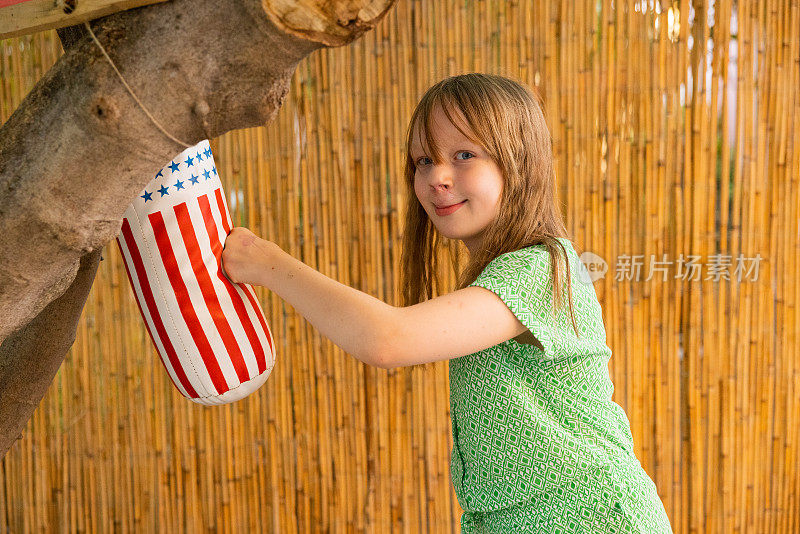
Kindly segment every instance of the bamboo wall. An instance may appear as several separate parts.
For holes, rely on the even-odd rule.
[[[610,271],[594,283],[604,311],[616,400],[629,414],[638,457],[658,488],[676,532],[800,532],[800,325],[796,305],[800,297],[800,143],[800,1],[698,3],[581,1],[400,1],[378,28],[349,47],[316,52],[298,66],[289,96],[275,121],[265,127],[228,133],[212,143],[236,225],[245,225],[329,276],[395,304],[404,196],[401,179],[402,135],[414,104],[428,86],[446,75],[476,70],[516,77],[542,91],[553,138],[561,196],[577,247],[605,258]],[[257,289],[277,342],[277,363],[266,385],[244,401],[223,407],[202,407],[183,399],[169,382],[143,326],[115,244],[107,247],[73,347],[24,434],[0,464],[0,532],[203,532],[458,532],[460,511],[449,475],[450,434],[447,363],[387,372],[366,367],[321,337],[290,307],[262,288]],[[0,118],[4,121],[62,51],[53,31],[0,42]],[[737,255],[762,257],[757,275],[735,277]],[[685,280],[677,270],[678,259],[697,255],[702,272]],[[715,254],[730,255],[729,280],[709,274]],[[622,269],[626,256],[645,255],[639,278]],[[650,256],[673,263],[648,280]]]

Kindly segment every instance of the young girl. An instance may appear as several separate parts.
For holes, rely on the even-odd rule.
[[[462,532],[671,533],[670,524],[654,485],[635,456],[629,422],[622,408],[611,400],[613,389],[607,366],[611,355],[594,286],[579,275],[579,256],[567,236],[556,197],[550,137],[540,104],[530,89],[504,77],[473,73],[448,78],[429,88],[413,113],[407,134],[405,175],[410,201],[405,222],[401,263],[404,307],[395,307],[330,279],[243,228],[234,228],[227,238],[221,261],[230,280],[265,286],[288,302],[323,334],[359,361],[386,369],[449,360],[450,395],[453,442],[450,467],[456,494],[463,511]],[[470,258],[455,292],[433,298],[434,280],[438,286],[436,254],[439,235],[464,242]]]

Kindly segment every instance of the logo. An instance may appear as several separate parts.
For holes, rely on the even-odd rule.
[[[580,265],[578,273],[579,280],[588,285],[601,278],[603,278],[608,270],[608,264],[602,257],[589,251],[585,251],[580,256]]]

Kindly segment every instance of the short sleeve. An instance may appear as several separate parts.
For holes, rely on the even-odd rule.
[[[566,305],[567,301],[556,316],[554,306],[550,255],[546,248],[539,246],[531,246],[500,255],[491,261],[477,278],[470,286],[483,287],[497,294],[515,315],[542,344],[544,351],[536,346],[530,346],[534,354],[544,359],[555,359],[569,351],[577,336],[573,328]],[[568,299],[568,295],[564,291],[563,296]]]

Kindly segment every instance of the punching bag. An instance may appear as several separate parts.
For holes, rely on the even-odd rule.
[[[205,140],[183,152],[162,168],[126,210],[117,241],[134,295],[147,330],[167,373],[180,393],[196,403],[211,405],[230,403],[243,398],[258,389],[267,379],[275,363],[275,351],[271,332],[253,290],[249,285],[232,283],[222,272],[221,259],[224,241],[232,226],[224,194],[208,141]]]

